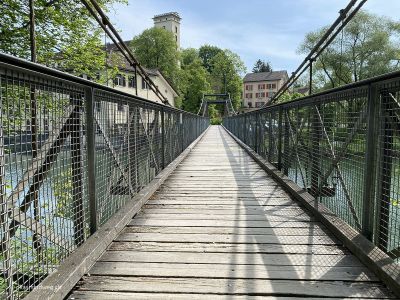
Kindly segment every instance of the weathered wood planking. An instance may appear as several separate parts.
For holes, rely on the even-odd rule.
[[[264,296],[253,296],[249,297],[248,295],[241,296],[229,295],[231,296],[212,294],[214,295],[206,294],[198,294],[186,293],[177,294],[155,293],[112,292],[107,291],[103,292],[93,291],[76,291],[74,294],[74,300],[86,300],[90,299],[103,300],[130,300],[134,299],[149,300],[185,300],[189,299],[194,300],[246,300],[250,299],[255,300],[264,300],[267,298]],[[268,296],[267,300],[293,300],[293,297],[282,297]],[[314,297],[310,298],[308,296],[307,300],[326,300],[326,298],[318,298]],[[358,297],[355,299],[361,300],[372,299],[370,298]],[[342,300],[354,300],[354,298],[343,297]]]
[[[362,297],[373,299],[386,298],[396,299],[388,294],[386,289],[381,283],[369,282],[322,281],[286,280],[242,279],[225,278],[223,279],[215,278],[195,278],[191,277],[187,278],[168,277],[102,276],[91,276],[84,277],[79,290],[98,291],[143,292],[150,293],[184,293],[238,295],[286,296],[298,297],[323,297],[327,295],[340,298],[352,296],[353,298]]]
[[[394,297],[375,275],[371,272],[317,221],[284,191],[219,127],[213,126],[203,139],[150,199],[144,208],[119,235],[89,272],[90,276],[85,276],[70,295],[70,299],[264,299],[315,299],[332,298],[385,299]]]

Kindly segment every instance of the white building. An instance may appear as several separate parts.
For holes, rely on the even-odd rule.
[[[154,16],[153,19],[154,23],[154,27],[158,28],[162,28],[173,33],[174,35],[175,40],[177,44],[177,48],[179,51],[180,47],[180,24],[181,18],[177,12],[168,12],[170,13],[166,13]]]
[[[135,77],[135,68],[129,65],[129,64],[124,58],[123,61],[119,63],[118,67],[119,71],[115,78],[109,80],[109,86],[111,86],[118,90],[125,92],[129,94],[136,95],[136,91],[138,96],[158,103],[162,103],[161,99],[149,88],[146,82],[139,74],[137,80]],[[161,92],[167,99],[169,104],[173,107],[175,106],[175,99],[179,96],[178,93],[159,70],[155,69],[145,69],[151,79]],[[110,55],[114,52],[119,52],[118,48],[113,44],[107,44],[107,53]]]

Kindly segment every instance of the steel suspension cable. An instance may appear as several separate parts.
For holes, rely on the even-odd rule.
[[[135,68],[151,89],[161,101],[165,104],[169,104],[167,99],[161,92],[149,76],[144,68],[140,64],[134,56],[131,50],[125,43],[115,28],[109,20],[109,19],[95,0],[81,0],[81,1],[104,31],[110,38],[121,53],[129,63],[129,64]]]
[[[284,84],[273,97],[269,103],[263,106],[264,107],[272,104],[278,100],[298,79],[322,53],[333,41],[336,37],[351,20],[367,1],[368,0],[362,0],[359,4],[359,0],[351,0],[347,6],[343,9],[339,11],[340,15],[325,33],[299,66],[292,74],[290,78]],[[358,2],[358,5],[352,10],[352,9]]]

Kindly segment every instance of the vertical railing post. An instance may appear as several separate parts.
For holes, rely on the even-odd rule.
[[[285,109],[283,113],[284,128],[283,155],[284,162],[283,163],[283,171],[284,175],[288,176],[289,171],[290,157],[290,147],[289,132],[288,113],[288,109]]]
[[[161,158],[161,166],[163,170],[165,167],[165,128],[164,111],[164,107],[162,107],[161,110],[161,153],[162,151]]]
[[[133,120],[133,157],[134,163],[132,172],[134,177],[135,183],[135,192],[139,191],[141,187],[140,168],[138,141],[139,136],[140,132],[139,133],[140,123],[139,116],[140,112],[140,108],[136,105],[132,106]]]
[[[94,234],[97,230],[98,226],[97,205],[96,198],[96,181],[95,170],[96,166],[95,151],[95,126],[94,103],[94,93],[93,88],[87,88],[85,91],[86,115],[86,144],[88,172],[88,181],[89,213],[90,219],[89,224],[90,230],[90,234]]]
[[[363,215],[362,222],[362,233],[367,239],[372,240],[373,234],[373,218],[376,181],[376,163],[377,141],[377,120],[378,114],[377,109],[379,108],[378,101],[378,95],[376,86],[371,84],[368,89],[367,110],[367,127],[366,148],[364,174],[365,174],[364,187]]]
[[[183,114],[181,111],[180,116],[180,129],[181,133],[180,131],[181,147],[181,154],[184,150],[184,129],[183,118]]]
[[[282,168],[282,160],[283,142],[283,110],[284,109],[280,108],[279,109],[278,115],[279,113],[278,120],[278,159],[278,165],[277,167],[281,172]]]
[[[311,193],[316,199],[318,198],[320,170],[320,164],[321,154],[320,145],[322,133],[319,123],[318,110],[320,110],[320,105],[314,107],[313,111],[311,113],[311,119],[312,117],[311,124],[311,150],[311,185],[310,189]]]
[[[255,130],[254,135],[254,150],[257,154],[258,152],[258,144],[259,146],[258,139],[258,131],[259,125],[258,127],[259,114],[257,113],[255,113],[255,121],[254,132]]]
[[[381,104],[382,109],[381,130],[381,147],[380,172],[377,197],[378,202],[378,212],[377,216],[378,220],[377,244],[382,250],[386,251],[388,250],[389,238],[390,208],[391,199],[393,158],[395,154],[393,153],[394,137],[394,129],[391,121],[396,118],[395,114],[395,110],[392,103],[392,99],[388,92],[383,93],[385,94],[381,94],[382,103]]]
[[[272,163],[272,152],[274,148],[274,142],[273,132],[272,125],[273,127],[272,118],[273,111],[270,110],[268,114],[269,115],[268,126],[268,153],[267,158],[270,163]]]
[[[136,124],[137,120],[136,112],[136,108],[134,103],[130,102],[128,105],[128,139],[127,143],[128,149],[128,171],[129,185],[134,188],[135,192],[138,188],[137,179],[137,169],[136,136],[136,132],[137,128]]]
[[[244,116],[243,135],[243,141],[246,145],[247,143],[247,123],[248,119],[247,121],[248,118],[246,114]]]
[[[82,147],[83,139],[81,130],[83,129],[81,119],[82,99],[80,94],[71,96],[71,104],[78,106],[78,108],[74,108],[71,130],[70,134],[71,138],[71,158],[72,180],[72,204],[74,216],[73,215],[74,231],[74,241],[77,246],[79,246],[84,242],[85,236],[85,228],[83,194],[83,158]]]
[[[2,260],[3,276],[5,283],[5,290],[3,296],[7,299],[13,299],[14,290],[13,273],[14,275],[13,268],[12,257],[10,241],[10,230],[8,214],[9,214],[9,207],[7,199],[6,187],[5,160],[4,141],[3,128],[3,124],[0,124],[0,192],[0,219],[2,235],[1,248]],[[0,103],[0,111],[3,111],[3,100]]]

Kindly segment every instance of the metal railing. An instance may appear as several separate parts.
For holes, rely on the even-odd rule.
[[[227,118],[222,121],[225,127],[288,177],[299,186],[306,190],[320,202],[383,250],[399,262],[400,254],[400,73],[396,72],[293,101],[268,107],[248,113]]]
[[[7,299],[20,299],[36,286],[92,234],[156,176],[161,170],[171,162],[209,126],[209,120],[186,112],[152,102],[99,85],[89,81],[5,55],[0,55],[0,96],[1,100],[0,133],[0,220],[1,230],[0,259],[2,269],[0,279],[0,297]]]

